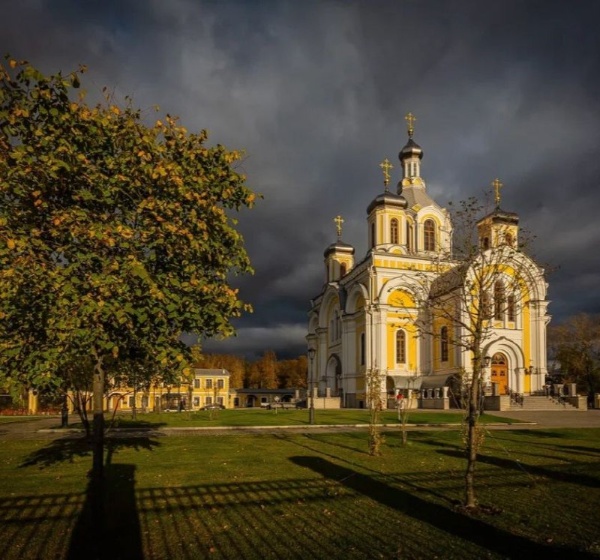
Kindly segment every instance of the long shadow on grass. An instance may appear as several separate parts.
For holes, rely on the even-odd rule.
[[[161,444],[156,440],[146,436],[128,437],[109,437],[105,441],[105,464],[103,481],[95,482],[90,478],[84,497],[80,494],[64,496],[45,496],[23,499],[16,503],[15,518],[25,517],[24,526],[36,525],[29,517],[30,510],[38,508],[40,519],[48,520],[48,512],[57,512],[61,522],[61,534],[71,536],[67,544],[64,536],[61,544],[56,545],[55,531],[50,530],[42,539],[36,534],[35,538],[25,540],[25,548],[32,547],[45,552],[45,542],[53,541],[53,546],[64,552],[59,556],[71,560],[86,558],[92,560],[116,559],[120,558],[133,559],[143,558],[141,535],[135,495],[135,466],[127,464],[113,464],[114,455],[123,449],[150,450]],[[35,466],[43,468],[62,462],[73,462],[76,457],[92,457],[91,443],[82,437],[57,439],[32,453],[21,463],[20,468]],[[24,558],[44,557],[27,553]]]
[[[586,455],[594,457],[600,453],[600,449],[597,449],[575,445],[567,447],[559,444],[541,443],[528,440],[520,440],[499,436],[497,432],[488,436],[492,442],[501,444],[507,441],[511,443],[520,444],[522,447],[517,451],[511,453],[520,457],[527,455],[533,457],[548,459],[566,459],[571,455]],[[446,455],[458,457],[466,457],[466,453],[463,448],[455,444],[436,440],[423,440],[420,442],[437,448],[444,447],[455,450],[445,452]],[[534,453],[532,448],[560,452],[560,457],[554,453],[550,455],[540,453]],[[520,470],[529,465],[515,459],[511,459]],[[593,487],[595,478],[590,478]],[[538,436],[535,431],[530,434]],[[531,451],[524,451],[528,448]],[[523,433],[519,431],[519,436]],[[511,461],[509,458],[505,461]]]
[[[135,465],[106,465],[105,472],[103,506],[104,515],[99,519],[93,515],[92,501],[96,499],[90,480],[86,492],[76,492],[60,494],[47,493],[27,496],[13,496],[0,499],[0,559],[30,559],[51,558],[99,560],[143,559],[139,518],[136,506],[134,470]]]
[[[105,479],[99,483],[89,480],[83,507],[73,529],[66,558],[68,560],[78,560],[82,558],[98,560],[110,559],[115,560],[119,558],[135,560],[143,558],[141,532],[135,494],[135,466],[128,464],[113,464],[105,466]],[[96,503],[102,504],[100,508],[95,507]]]
[[[559,443],[552,443],[545,441],[535,441],[539,438],[532,439],[534,440],[528,439],[526,441],[520,442],[529,447],[539,448],[554,451],[559,451],[566,455],[575,454],[586,455],[594,457],[600,454],[600,448],[596,447],[580,445],[567,445]],[[516,439],[508,437],[504,434],[497,432],[493,434],[493,441],[503,442],[507,441],[513,443],[517,443]],[[576,435],[570,434],[570,439],[578,439]],[[528,431],[523,435],[530,435],[532,431]],[[563,435],[555,436],[553,437],[566,437]],[[523,434],[519,431],[519,435]]]
[[[76,457],[92,457],[92,445],[84,436],[75,438],[64,438],[53,440],[47,445],[29,454],[19,466],[21,468],[33,466],[48,467],[58,463],[67,462],[73,462]],[[107,437],[105,441],[106,465],[111,463],[113,455],[122,449],[145,450],[151,450],[160,444],[155,438],[145,436],[126,437],[122,436],[114,437]]]
[[[434,504],[351,469],[340,467],[326,460],[302,456],[295,459],[296,464],[309,468],[320,476],[277,478],[244,482],[218,481],[200,485],[135,488],[133,465],[111,465],[107,467],[106,524],[94,526],[89,505],[90,492],[56,495],[16,496],[0,500],[0,558],[9,560],[38,558],[135,559],[144,557],[195,560],[199,558],[286,558],[292,560],[312,558],[345,559],[384,558],[482,557],[480,547],[496,550],[497,555],[514,558],[593,558],[578,551],[543,546],[490,527],[485,522]],[[452,554],[445,554],[450,541]]]
[[[581,559],[598,558],[587,553],[568,547],[547,546],[507,532],[483,521],[429,502],[406,492],[379,481],[372,477],[333,463],[323,458],[307,456],[297,456],[289,458],[293,463],[312,470],[320,475],[356,492],[360,493],[385,506],[477,545],[510,558],[538,558],[564,560],[565,557],[576,557]]]
[[[483,454],[479,454],[477,459],[478,463],[487,464],[499,467],[502,469],[510,469],[520,471],[525,471],[530,474],[540,476],[558,481],[587,486],[594,488],[600,487],[600,478],[593,477],[588,475],[572,472],[565,472],[564,465],[560,465],[560,470],[553,470],[548,468],[521,462],[515,459],[504,459]],[[464,457],[464,452],[456,452],[444,450],[439,450],[438,453],[453,457]],[[581,466],[589,467],[591,464],[580,463]],[[597,462],[592,464],[596,466]]]
[[[341,449],[350,451],[353,453],[368,455],[367,447],[368,443],[363,434],[359,434],[356,438],[356,442],[360,445],[354,446],[345,445],[338,442],[331,441],[331,438],[322,438],[317,435],[306,433],[308,434],[303,434],[306,439],[312,442],[317,442],[321,444]],[[303,446],[314,452],[316,449],[308,446]],[[297,445],[303,445],[296,441],[292,441]],[[346,434],[349,438],[351,434]],[[290,442],[290,438],[285,438]],[[322,450],[321,453],[326,454]],[[337,457],[332,455],[332,457],[337,458]],[[363,449],[360,448],[362,445]]]

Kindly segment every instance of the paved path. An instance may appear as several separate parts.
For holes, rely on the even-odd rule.
[[[487,425],[491,429],[505,430],[516,429],[573,428],[600,428],[600,409],[584,411],[523,411],[493,412],[492,415],[513,419],[515,423]],[[122,437],[143,436],[154,436],[238,433],[268,433],[320,431],[358,430],[368,428],[367,424],[358,426],[321,426],[317,425],[289,426],[278,427],[274,426],[243,427],[235,428],[162,428],[151,430],[120,430],[112,433]],[[27,418],[23,419],[15,417],[14,421],[0,424],[0,439],[48,439],[69,438],[81,436],[81,431],[56,429],[60,424],[60,417]],[[435,430],[444,429],[443,425],[410,425],[409,430]],[[411,421],[418,422],[418,412],[411,416]],[[446,425],[445,429],[455,429],[457,425]]]
[[[490,412],[492,415],[506,418],[510,418],[522,422],[534,422],[538,428],[553,428],[557,427],[568,428],[583,428],[600,427],[600,409],[595,409],[584,411],[575,410],[557,411],[518,411],[496,412]]]

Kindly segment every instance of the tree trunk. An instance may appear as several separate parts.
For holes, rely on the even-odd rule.
[[[87,442],[91,440],[91,432],[89,420],[87,414],[87,401],[84,397],[80,389],[74,389],[74,395],[72,399],[74,410],[78,415],[84,428]]]
[[[475,481],[475,468],[477,459],[478,445],[478,430],[480,391],[481,389],[479,360],[474,360],[474,370],[470,390],[467,413],[467,466],[465,476],[465,506],[468,508],[474,508],[477,504],[474,485]]]
[[[104,373],[101,358],[96,363],[93,375],[93,450],[92,479],[99,482],[103,477],[104,428],[104,415],[103,411],[104,387]]]

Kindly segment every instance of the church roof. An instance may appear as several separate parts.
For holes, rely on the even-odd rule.
[[[494,223],[510,223],[515,225],[519,223],[519,217],[517,213],[513,212],[505,211],[498,207],[496,207],[495,210],[483,217],[478,223],[481,223],[490,219]]]
[[[399,159],[402,161],[405,157],[409,157],[413,155],[417,155],[421,160],[423,156],[423,151],[421,147],[409,136],[409,140],[401,150],[399,154]]]
[[[430,297],[436,298],[447,294],[460,287],[464,286],[466,276],[471,262],[465,262],[439,275],[432,283],[430,291]]]
[[[345,253],[354,254],[355,250],[353,246],[344,242],[338,239],[337,241],[329,245],[324,252],[324,256],[326,257],[332,253],[336,252],[341,253]]]
[[[408,203],[404,196],[400,194],[396,194],[386,191],[375,198],[369,205],[367,209],[367,214],[370,214],[373,209],[379,206],[395,206],[404,209],[408,207]]]
[[[424,187],[419,185],[404,187],[402,193],[408,204],[408,208],[413,208],[417,205],[421,207],[433,206],[441,210],[441,208],[429,195]]]

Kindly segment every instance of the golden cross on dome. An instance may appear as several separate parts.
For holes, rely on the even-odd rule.
[[[342,238],[341,237],[342,231],[342,225],[344,222],[343,218],[339,215],[333,220],[336,224],[336,228],[338,239]]]
[[[414,133],[414,122],[417,120],[415,116],[410,112],[405,116],[405,120],[407,121],[408,127],[408,134],[411,139]]]
[[[495,201],[496,207],[499,207],[500,203],[500,190],[503,186],[503,185],[497,177],[492,183],[494,190]]]
[[[394,168],[392,164],[391,164],[387,158],[385,158],[379,165],[382,170],[383,170],[384,178],[384,184],[386,188],[389,184],[390,180],[390,175],[389,171]]]

